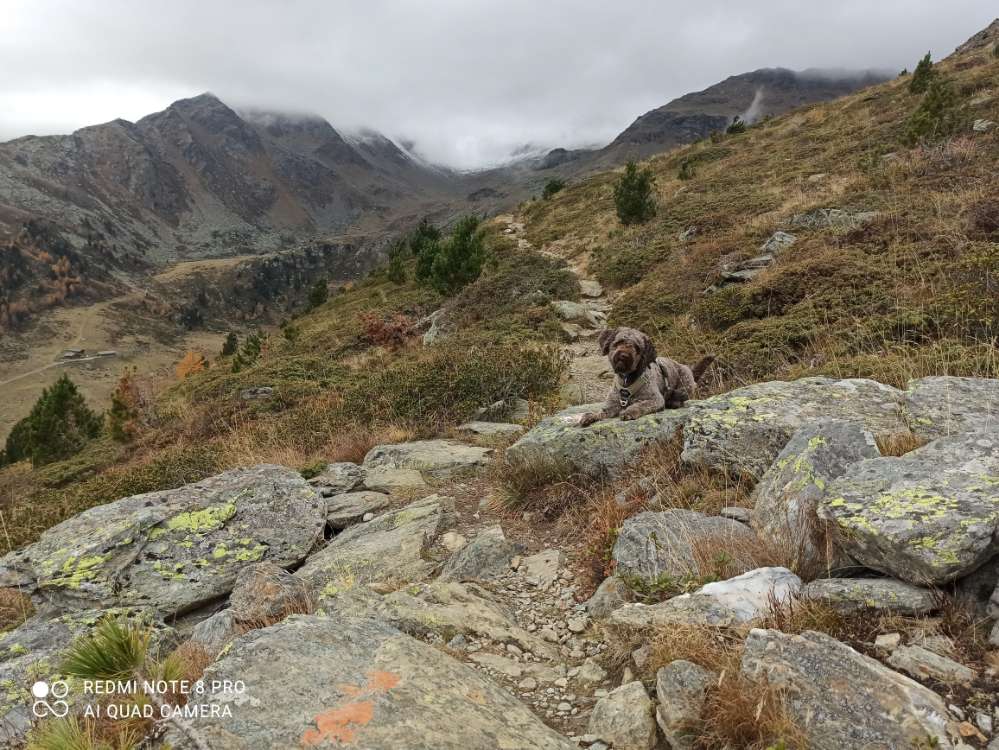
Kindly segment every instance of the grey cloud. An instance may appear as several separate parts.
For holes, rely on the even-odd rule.
[[[368,127],[411,142],[430,160],[469,168],[498,161],[525,144],[575,146],[606,142],[640,114],[686,92],[703,88],[725,77],[761,67],[818,68],[909,68],[928,49],[939,58],[993,19],[993,0],[882,0],[717,2],[554,0],[311,0],[223,2],[219,0],[134,1],[7,0],[0,56],[0,139],[31,133],[62,132],[119,116],[134,119],[175,99],[209,90],[234,106],[317,113],[347,132]]]

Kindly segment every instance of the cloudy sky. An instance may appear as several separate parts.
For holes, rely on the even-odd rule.
[[[180,98],[211,90],[229,104],[318,113],[345,132],[369,126],[394,137],[412,139],[427,158],[460,168],[495,163],[520,145],[602,145],[642,113],[688,91],[701,89],[728,76],[762,67],[910,68],[927,49],[942,57],[998,14],[993,0],[507,0],[0,0],[0,141],[25,134],[58,133],[119,117],[135,120]]]

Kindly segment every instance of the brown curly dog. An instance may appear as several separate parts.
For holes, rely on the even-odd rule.
[[[667,357],[658,357],[651,339],[645,334],[633,328],[623,327],[603,330],[597,339],[603,354],[608,356],[612,368],[616,375],[614,384],[601,411],[583,414],[579,425],[584,427],[601,420],[619,416],[623,420],[633,419],[668,408],[678,408],[689,398],[696,395],[698,381],[715,357],[709,354],[692,367],[677,362]]]

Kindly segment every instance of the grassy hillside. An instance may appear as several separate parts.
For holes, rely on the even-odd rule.
[[[534,243],[586,263],[602,282],[621,291],[611,322],[646,329],[670,355],[690,361],[708,350],[720,354],[719,387],[767,379],[812,375],[867,376],[898,385],[910,377],[933,373],[996,376],[999,367],[995,347],[999,314],[999,132],[973,133],[974,119],[999,120],[999,63],[990,46],[939,64],[936,70],[954,83],[960,127],[955,135],[911,145],[908,123],[924,97],[909,92],[906,76],[836,101],[807,108],[753,127],[743,134],[717,137],[657,157],[648,162],[657,179],[659,215],[644,225],[622,227],[616,218],[611,189],[618,175],[609,172],[565,189],[549,201],[534,202],[525,208],[528,235]],[[792,232],[798,240],[750,283],[729,285],[712,294],[705,293],[725,267],[760,254],[759,248],[776,229]],[[878,213],[872,220],[850,226],[811,228],[793,225],[794,216],[825,208]],[[696,227],[687,242],[679,234]]]
[[[379,442],[435,435],[469,418],[475,409],[512,396],[544,401],[556,390],[565,361],[556,343],[560,329],[547,304],[553,299],[578,298],[578,283],[559,261],[517,248],[495,225],[485,226],[488,261],[480,278],[450,299],[412,281],[412,260],[406,283],[392,283],[382,271],[333,295],[327,302],[265,337],[258,360],[233,373],[232,357],[220,357],[161,393],[148,394],[138,373],[134,442],[122,445],[102,436],[73,458],[32,470],[26,461],[0,470],[0,508],[3,524],[0,546],[6,551],[32,540],[44,529],[88,507],[132,494],[177,486],[235,466],[267,461],[303,468],[322,461],[361,460],[368,449]],[[419,320],[443,306],[446,337],[432,347],[423,347]],[[246,400],[241,392],[260,386],[274,388],[271,399]]]

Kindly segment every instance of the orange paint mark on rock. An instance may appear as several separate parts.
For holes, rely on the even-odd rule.
[[[356,739],[358,729],[368,725],[374,717],[374,702],[363,698],[387,692],[398,685],[402,679],[398,674],[385,671],[372,671],[367,674],[367,681],[365,685],[342,684],[337,687],[344,695],[353,699],[348,703],[330,708],[314,716],[315,726],[307,729],[301,737],[301,746],[306,747],[314,747],[326,742],[342,745],[350,744]]]

